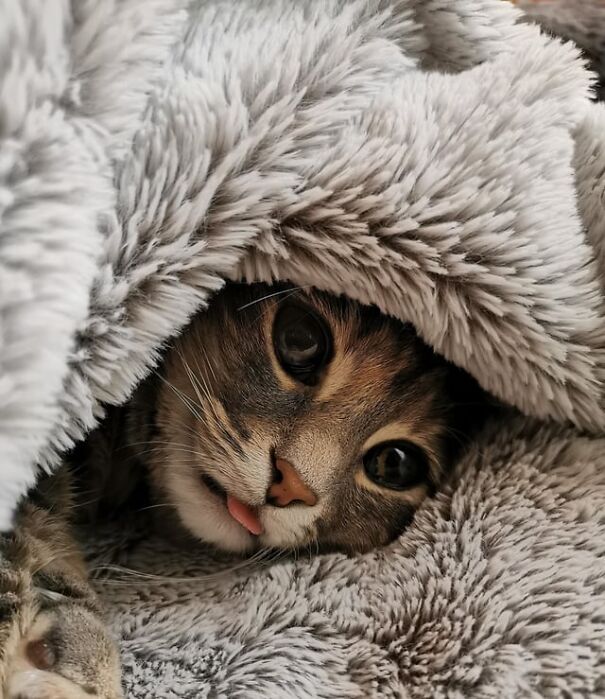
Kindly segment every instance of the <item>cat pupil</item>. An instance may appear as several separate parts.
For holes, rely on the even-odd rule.
[[[306,306],[298,305],[286,305],[279,310],[274,321],[273,340],[276,354],[283,368],[291,375],[303,383],[310,385],[316,383],[318,372],[327,362],[330,346],[330,339],[326,326],[322,319]]]
[[[371,449],[364,458],[364,468],[368,477],[377,484],[388,489],[399,490],[411,487],[425,480],[427,475],[427,464],[423,454],[415,445],[399,443],[395,444],[379,445]]]
[[[397,481],[400,475],[401,469],[406,467],[406,457],[405,453],[398,449],[391,449],[385,451],[384,463],[385,467],[385,479],[391,481]]]
[[[311,330],[307,327],[301,327],[291,327],[287,329],[284,335],[284,342],[292,360],[303,363],[314,357],[318,349],[318,341]]]

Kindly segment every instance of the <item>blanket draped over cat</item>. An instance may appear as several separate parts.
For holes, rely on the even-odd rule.
[[[426,342],[475,376],[488,391],[528,416],[512,422],[461,467],[461,483],[422,511],[414,530],[393,552],[391,581],[379,559],[366,558],[367,568],[305,570],[299,563],[301,580],[321,582],[325,595],[303,589],[299,603],[315,604],[315,619],[341,603],[342,576],[368,579],[348,603],[361,627],[340,636],[336,611],[334,640],[303,643],[313,673],[306,680],[314,696],[429,695],[457,682],[462,696],[558,696],[565,691],[597,696],[605,691],[604,574],[605,451],[600,437],[605,427],[605,107],[591,102],[591,79],[577,48],[541,34],[503,0],[261,0],[237,2],[206,0],[0,0],[0,528],[8,527],[14,504],[34,481],[37,465],[49,468],[102,417],[103,405],[122,403],[159,358],[163,346],[227,279],[284,280],[345,294],[414,324]],[[216,654],[203,672],[221,672],[228,696],[282,696],[261,683],[247,695],[241,673],[230,674],[222,652],[242,636],[219,625],[214,629]],[[149,697],[149,676],[177,684],[193,666],[166,652],[147,675],[131,656],[130,694]],[[205,600],[192,620],[206,644],[211,626]],[[136,617],[136,605],[116,605],[116,625]],[[323,677],[324,653],[331,657],[338,677]],[[475,556],[478,578],[470,582],[463,573]],[[293,660],[280,680],[285,687],[298,668]],[[305,614],[282,627],[313,625]],[[137,642],[152,648],[162,633]],[[523,547],[532,563],[514,557]],[[373,608],[372,623],[359,620]]]

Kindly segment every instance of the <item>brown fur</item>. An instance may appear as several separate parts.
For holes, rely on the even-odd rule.
[[[117,699],[121,698],[119,654],[104,625],[99,604],[88,582],[85,563],[70,528],[69,513],[72,506],[68,471],[62,468],[53,478],[44,478],[33,498],[23,503],[17,514],[15,530],[0,538],[0,697],[8,699]]]
[[[438,485],[468,431],[459,418],[478,412],[482,394],[472,380],[432,353],[418,338],[413,329],[368,308],[322,293],[276,287],[232,285],[215,300],[211,313],[198,317],[169,353],[158,388],[152,453],[148,457],[156,500],[171,502],[190,498],[192,511],[202,508],[207,494],[202,475],[209,475],[228,492],[267,512],[267,537],[234,544],[209,537],[216,544],[245,550],[257,546],[342,548],[362,551],[393,539],[411,519],[423,496]],[[280,366],[272,347],[272,326],[278,307],[299,300],[312,306],[328,324],[333,340],[333,355],[315,387],[302,386]],[[407,492],[383,490],[367,480],[361,467],[362,457],[380,432],[387,439],[408,439],[422,448],[430,456],[430,481]],[[295,536],[288,511],[278,511],[265,504],[271,474],[270,453],[294,463],[310,486],[319,492],[321,503],[317,517]],[[204,526],[187,521],[186,526],[205,539]],[[288,533],[280,538],[279,527]]]
[[[142,385],[128,407],[111,410],[106,423],[70,456],[69,466],[43,481],[19,511],[15,531],[0,540],[0,682],[6,699],[81,699],[85,696],[112,699],[120,696],[118,654],[104,628],[96,598],[87,581],[84,563],[70,529],[71,512],[83,515],[84,506],[74,507],[72,489],[76,490],[93,518],[126,505],[148,483],[163,529],[172,521],[178,528],[223,547],[243,551],[258,547],[363,550],[388,542],[404,529],[425,497],[439,485],[468,434],[468,419],[480,410],[482,395],[474,382],[432,353],[418,338],[411,327],[384,317],[376,310],[317,292],[276,287],[230,285],[216,298],[208,312],[201,314],[167,352],[160,372]],[[282,366],[274,351],[273,332],[277,310],[295,302],[307,304],[324,320],[332,340],[330,359],[311,385],[302,382]],[[429,469],[426,479],[403,490],[390,490],[369,480],[363,468],[363,454],[379,443],[402,439],[413,442],[427,454]],[[276,459],[291,463],[314,495],[309,502],[278,507],[267,495],[276,474]],[[255,538],[228,515],[225,505],[226,492],[257,509],[265,531]]]

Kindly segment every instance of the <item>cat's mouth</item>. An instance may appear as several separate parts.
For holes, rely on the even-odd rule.
[[[216,479],[206,473],[202,473],[200,477],[203,484],[213,493],[225,501],[226,501],[227,495],[225,490]]]
[[[208,490],[219,497],[224,504],[227,511],[232,518],[252,535],[257,536],[263,533],[263,526],[259,519],[258,508],[249,505],[243,502],[234,496],[229,494],[218,481],[208,474],[202,473],[201,480]]]

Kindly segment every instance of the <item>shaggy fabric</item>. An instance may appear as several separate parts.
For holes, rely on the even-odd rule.
[[[503,430],[499,424],[467,457],[449,487],[421,508],[412,527],[398,542],[383,550],[356,557],[336,555],[246,565],[176,549],[146,537],[144,526],[116,537],[114,528],[99,545],[97,557],[120,566],[99,580],[99,589],[106,595],[117,634],[121,636],[128,698],[177,697],[368,699],[372,697],[523,699],[547,697],[605,697],[605,438],[579,438],[569,431],[516,421]]]
[[[454,492],[426,505],[411,531],[388,551],[350,560],[334,557],[226,574],[218,581],[179,582],[178,578],[219,564],[159,552],[157,543],[144,543],[129,566],[149,563],[178,579],[104,587],[123,642],[131,696],[407,696],[585,696],[602,694],[605,637],[600,504],[604,493],[598,470],[605,424],[605,328],[603,302],[605,263],[605,110],[590,101],[590,78],[576,49],[541,34],[501,0],[0,0],[0,527],[8,526],[13,505],[35,477],[36,463],[48,467],[102,417],[104,404],[123,402],[161,354],[161,348],[228,278],[283,279],[346,294],[415,324],[427,343],[474,374],[489,391],[529,415],[572,427],[543,427],[533,438],[515,437],[512,424],[464,465]],[[123,547],[115,532],[111,549]]]
[[[512,0],[523,10],[526,17],[537,22],[546,29],[554,34],[571,39],[594,56],[596,61],[605,59],[605,6],[601,0]]]
[[[601,0],[513,0],[523,10],[525,15],[529,20],[540,24],[545,30],[562,37],[573,40],[584,50],[591,61],[592,67],[599,75],[600,79],[597,90],[600,100],[605,99],[605,3]]]

